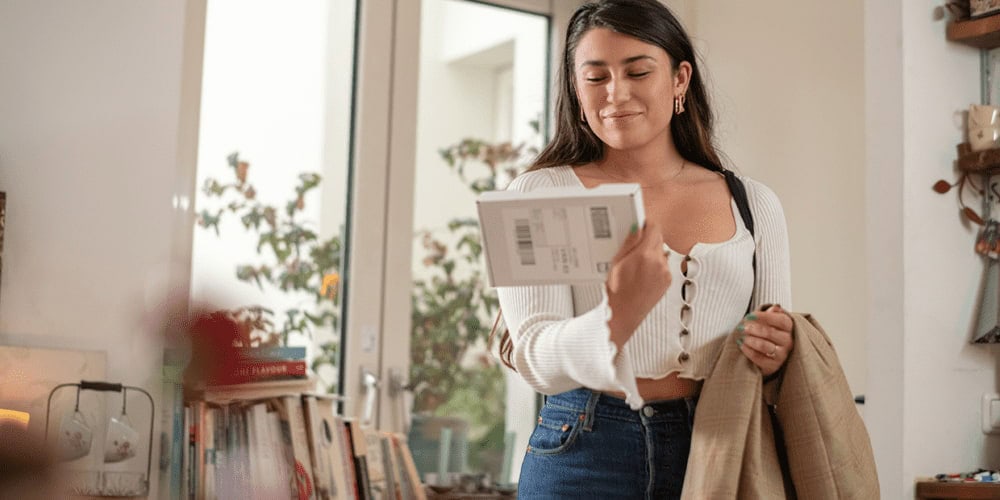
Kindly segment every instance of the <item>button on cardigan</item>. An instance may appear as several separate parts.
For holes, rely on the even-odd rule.
[[[730,203],[737,230],[724,242],[696,243],[687,256],[671,251],[668,260],[673,279],[669,288],[619,352],[610,337],[608,322],[612,314],[604,284],[497,287],[501,309],[513,343],[512,363],[525,381],[541,394],[555,394],[581,387],[624,393],[631,408],[638,409],[645,403],[637,390],[636,377],[659,379],[674,373],[683,378],[702,381],[709,373],[726,336],[743,318],[749,301],[752,310],[762,304],[775,303],[791,309],[788,242],[784,214],[775,193],[762,184],[742,176],[755,225],[755,236],[747,231],[734,200]],[[539,169],[518,176],[507,189],[526,191],[547,187],[584,186],[569,166]],[[752,262],[755,250],[757,274],[755,282]],[[687,260],[686,274],[681,269],[681,261]]]

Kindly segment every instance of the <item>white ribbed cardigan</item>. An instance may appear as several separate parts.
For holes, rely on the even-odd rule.
[[[680,271],[684,256],[671,251],[669,264],[673,279],[666,293],[643,321],[620,353],[612,341],[607,323],[612,315],[604,284],[497,287],[502,313],[513,342],[512,363],[525,381],[540,393],[551,395],[581,387],[597,390],[623,392],[633,410],[641,408],[644,402],[637,389],[635,378],[662,378],[676,372],[681,377],[699,381],[706,378],[726,336],[743,319],[749,299],[753,310],[762,304],[777,303],[790,311],[791,301],[787,229],[782,208],[776,195],[762,183],[740,176],[745,186],[755,226],[755,237],[751,237],[733,200],[731,204],[737,230],[729,240],[716,243],[698,243],[690,250],[687,276]],[[584,186],[570,167],[554,167],[521,174],[507,188],[523,191],[556,186]],[[752,264],[754,248],[757,252],[757,274],[755,285]],[[688,285],[683,299],[680,291],[687,279]],[[682,307],[689,306],[682,319]]]

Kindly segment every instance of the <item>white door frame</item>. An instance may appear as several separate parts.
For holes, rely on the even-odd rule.
[[[359,415],[363,405],[361,375],[364,369],[378,375],[381,385],[374,423],[381,429],[403,431],[408,424],[402,410],[402,395],[394,390],[397,383],[405,383],[409,373],[410,353],[413,221],[416,139],[421,0],[363,0],[361,4],[358,108],[356,131],[355,203],[352,221],[350,279],[352,283],[348,297],[344,393],[349,403],[345,407],[346,415]],[[483,3],[550,16],[550,89],[558,66],[566,26],[574,9],[586,0],[474,0]],[[366,345],[377,345],[376,353],[363,350]],[[555,102],[553,95],[549,100],[550,115]],[[380,215],[377,209],[379,202],[383,208]]]

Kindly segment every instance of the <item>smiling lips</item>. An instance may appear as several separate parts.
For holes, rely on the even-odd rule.
[[[614,112],[603,114],[602,118],[606,120],[610,119],[613,120],[619,120],[636,116],[640,114],[638,111],[614,111]]]

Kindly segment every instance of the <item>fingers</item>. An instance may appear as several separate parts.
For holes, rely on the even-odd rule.
[[[775,344],[784,345],[789,344],[791,340],[791,325],[782,320],[778,315],[782,316],[787,320],[787,316],[782,313],[769,313],[760,312],[748,314],[737,328],[749,336],[756,337],[770,342]]]
[[[622,259],[637,247],[640,243],[644,234],[648,232],[645,227],[640,227],[637,225],[633,225],[632,230],[626,237],[618,251],[612,260],[612,264],[616,263]]]
[[[638,251],[650,252],[655,251],[662,253],[662,245],[663,245],[661,233],[654,221],[647,221],[645,225],[633,232],[624,240],[622,245],[612,262],[616,263],[632,253]]]
[[[737,343],[742,352],[766,375],[775,372],[784,364],[793,347],[793,339],[791,331],[794,326],[791,317],[777,305],[766,305],[761,310],[747,315],[736,328],[742,334],[737,337]]]
[[[771,326],[780,330],[791,331],[793,327],[793,323],[792,319],[780,305],[776,304],[764,304],[757,313],[760,320],[765,322]]]
[[[764,376],[767,376],[779,370],[783,364],[786,358],[780,359],[777,354],[773,359],[755,350],[744,344],[740,349],[747,358],[755,365],[759,368]]]
[[[772,352],[775,358],[783,345],[771,340],[749,334],[745,334],[742,339],[736,342],[744,348],[748,348],[755,353],[769,358],[772,357]]]

